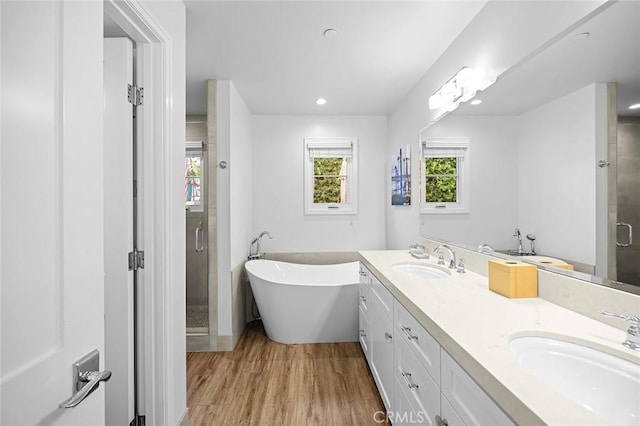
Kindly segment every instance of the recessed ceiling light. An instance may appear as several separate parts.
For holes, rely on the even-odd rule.
[[[482,103],[482,100],[478,99],[475,99],[470,102],[471,105],[478,105]]]
[[[634,110],[635,109],[639,109],[640,107],[640,103],[635,103],[637,104],[630,105],[629,108],[630,109]]]
[[[588,32],[582,32],[584,33],[580,33],[573,36],[572,39],[574,41],[581,41],[587,39],[590,35],[590,33]]]
[[[319,98],[314,102],[318,105],[325,105],[327,103],[326,99],[322,98]]]
[[[337,31],[334,29],[328,28],[330,29],[326,29],[323,33],[324,37],[328,39],[332,39],[337,37]]]

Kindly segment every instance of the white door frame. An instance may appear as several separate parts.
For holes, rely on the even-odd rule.
[[[184,212],[179,203],[181,192],[176,193],[176,180],[175,155],[182,153],[179,164],[183,163],[183,143],[174,141],[173,104],[174,91],[173,76],[172,39],[157,23],[140,3],[132,0],[104,0],[104,13],[112,19],[137,43],[136,74],[137,85],[144,88],[144,106],[138,109],[138,196],[139,208],[138,233],[139,249],[145,251],[145,268],[138,272],[139,285],[142,290],[139,304],[141,323],[139,327],[139,358],[143,367],[138,376],[144,395],[139,396],[140,412],[146,416],[146,424],[164,425],[169,423],[168,401],[172,401],[172,375],[168,373],[175,363],[172,345],[176,344],[173,330],[177,321],[185,321],[175,315],[170,303],[176,299],[176,287],[181,288],[173,279],[178,273],[184,277],[184,268],[176,272],[175,255],[176,249],[184,251],[184,235],[181,242],[176,240],[173,227],[177,215]]]

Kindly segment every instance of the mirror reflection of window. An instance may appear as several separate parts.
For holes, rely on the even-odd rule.
[[[469,213],[469,138],[425,138],[422,142],[422,154],[423,158],[422,169],[423,175],[421,189],[421,213],[430,214]]]

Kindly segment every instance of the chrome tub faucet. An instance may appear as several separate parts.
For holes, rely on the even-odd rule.
[[[270,240],[273,238],[269,231],[264,231],[253,239],[250,244],[249,251],[248,259],[251,260],[263,258],[264,254],[261,250],[261,241],[264,236],[268,236]],[[257,246],[255,252],[253,250],[253,245]]]

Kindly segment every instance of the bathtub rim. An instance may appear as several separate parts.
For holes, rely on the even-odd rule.
[[[264,281],[270,284],[276,284],[294,286],[317,286],[324,287],[337,286],[354,285],[359,284],[359,269],[360,261],[353,261],[334,264],[316,264],[296,263],[270,259],[254,259],[246,262],[244,266],[250,280],[251,276]],[[347,272],[355,272],[354,280],[343,280],[335,282],[327,280],[323,282],[300,282],[300,280],[295,280],[287,279],[281,275],[268,275],[260,272],[257,265],[263,265],[265,264],[282,265],[286,268],[318,270],[334,268],[354,269]]]

